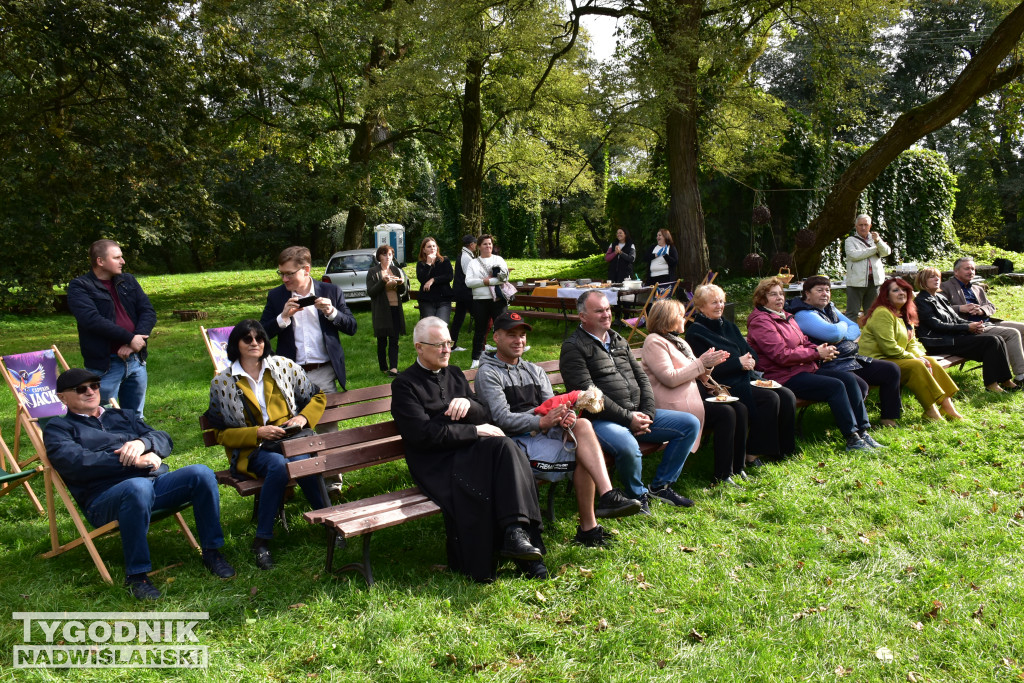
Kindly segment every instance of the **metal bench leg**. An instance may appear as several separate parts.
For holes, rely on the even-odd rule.
[[[258,489],[254,495],[253,500],[253,510],[252,514],[251,523],[255,524],[258,520],[258,511],[260,500],[261,493]]]
[[[372,586],[374,583],[370,561],[370,545],[372,536],[372,532],[363,535],[362,562],[352,563],[346,565],[339,569],[338,572],[351,571],[355,571],[361,574],[366,581],[368,586]]]
[[[798,437],[803,438],[802,431],[802,421],[805,413],[809,405],[806,405],[801,407],[798,411],[795,423],[795,435]]]
[[[327,551],[326,564],[325,568],[328,573],[332,572],[332,568],[335,549],[338,539],[338,535],[336,530],[332,528],[327,528]]]

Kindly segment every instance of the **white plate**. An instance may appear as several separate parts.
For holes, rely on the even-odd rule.
[[[764,386],[760,384],[759,385],[757,380],[753,380],[749,382],[751,386],[768,389],[777,389],[782,387],[782,385],[778,383],[773,380],[768,380],[772,384],[769,386]]]
[[[727,403],[737,401],[740,399],[735,396],[726,396],[725,400],[721,400],[717,397],[711,397],[705,398],[705,401],[711,403]]]

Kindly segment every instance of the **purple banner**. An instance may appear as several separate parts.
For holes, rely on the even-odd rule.
[[[227,368],[230,364],[227,357],[226,348],[227,342],[233,326],[207,329],[206,333],[209,340],[216,372],[220,372]]]
[[[3,357],[12,384],[26,406],[30,415],[35,418],[45,418],[65,414],[65,405],[57,398],[56,385],[58,373],[56,356],[52,350],[47,350],[7,356]]]

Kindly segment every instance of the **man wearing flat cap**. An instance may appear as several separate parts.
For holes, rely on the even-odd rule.
[[[98,528],[116,519],[119,523],[126,571],[125,584],[137,599],[157,599],[162,595],[148,577],[151,566],[147,535],[152,512],[189,503],[193,510],[205,568],[219,578],[230,578],[236,573],[218,549],[225,545],[220,522],[219,494],[214,473],[206,465],[194,464],[170,472],[162,460],[171,454],[173,444],[167,432],[152,429],[131,410],[105,409],[100,404],[100,377],[89,370],[74,368],[61,373],[56,382],[57,397],[67,406],[67,415],[51,419],[44,428],[44,440],[48,457],[91,524]]]

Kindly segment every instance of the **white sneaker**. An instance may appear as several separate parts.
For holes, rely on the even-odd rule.
[[[492,352],[497,350],[498,349],[494,346],[486,343],[485,348],[485,352]]]
[[[453,349],[452,350],[453,354],[455,352],[465,352],[467,349],[463,347],[459,346],[458,346]]]
[[[479,367],[480,363],[479,359],[472,361],[471,368],[469,369],[476,369]]]

